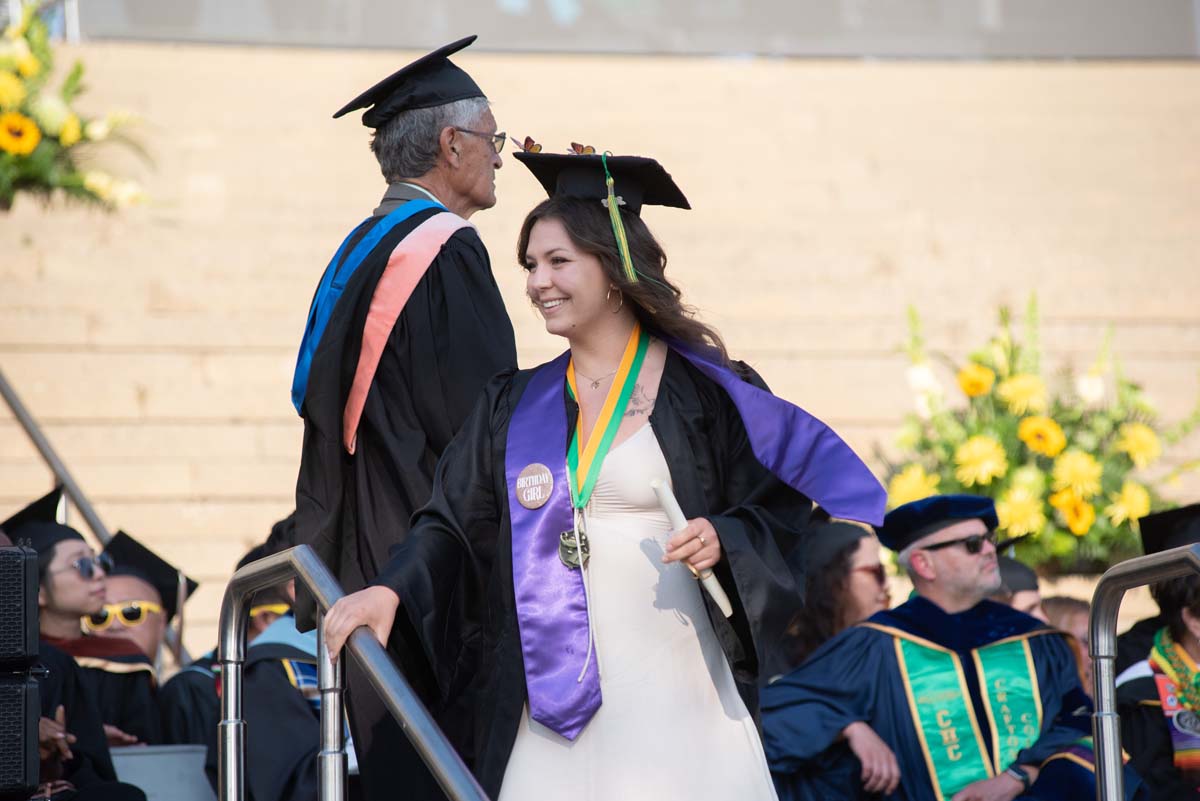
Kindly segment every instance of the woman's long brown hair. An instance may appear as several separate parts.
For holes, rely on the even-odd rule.
[[[624,302],[630,306],[642,326],[653,335],[682,342],[719,357],[720,364],[728,364],[728,355],[722,339],[715,329],[695,319],[695,310],[682,302],[680,290],[665,277],[667,255],[639,216],[623,209],[621,213],[632,261],[640,280],[630,283],[625,276],[608,212],[598,200],[556,196],[545,200],[529,212],[521,227],[517,247],[518,262],[524,269],[530,234],[538,220],[555,219],[562,224],[573,244],[580,250],[596,257],[600,262],[609,282],[623,293]]]

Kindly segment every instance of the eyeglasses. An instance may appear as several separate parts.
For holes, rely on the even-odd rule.
[[[957,545],[963,545],[967,553],[971,555],[976,555],[981,552],[985,543],[990,543],[995,544],[995,533],[991,531],[984,534],[978,534],[925,546],[919,549],[932,551],[946,548]]]
[[[102,553],[97,556],[87,556],[79,558],[66,567],[48,573],[52,575],[75,569],[84,580],[91,580],[94,576],[98,567],[107,574],[111,572],[114,566],[111,556],[106,553]]]
[[[882,564],[876,564],[867,566],[860,566],[852,568],[852,572],[861,572],[869,574],[873,576],[880,587],[885,587],[887,583],[887,577],[885,569]]]
[[[133,600],[107,604],[97,613],[83,617],[83,623],[85,628],[93,632],[102,631],[110,627],[115,620],[119,619],[126,627],[134,627],[146,622],[150,614],[163,613],[163,608],[160,604],[147,600]]]
[[[250,607],[248,615],[253,618],[260,614],[269,613],[281,616],[288,613],[291,609],[290,605],[283,603],[276,603],[274,604],[267,604]]]
[[[491,133],[481,132],[460,128],[455,128],[457,131],[485,138],[490,139],[495,153],[498,154],[503,151],[507,136],[505,132]]]

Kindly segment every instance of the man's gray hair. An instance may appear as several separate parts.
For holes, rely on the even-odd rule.
[[[903,569],[910,579],[914,579],[914,574],[912,566],[912,557],[915,550],[917,550],[913,545],[909,545],[901,550],[896,557],[897,564]]]
[[[489,108],[488,99],[477,96],[429,108],[415,109],[401,112],[377,129],[371,142],[371,148],[379,162],[382,174],[389,183],[423,176],[435,167],[439,151],[439,135],[445,127],[471,128]]]

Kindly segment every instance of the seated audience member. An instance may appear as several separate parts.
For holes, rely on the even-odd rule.
[[[777,662],[769,666],[763,674],[774,678],[799,665],[822,644],[840,631],[888,607],[889,599],[886,571],[880,559],[880,545],[873,532],[861,526],[844,522],[817,523],[789,556],[789,563],[797,582],[804,590],[805,605],[789,626],[786,638],[779,649]]]
[[[183,668],[160,689],[158,697],[163,742],[169,744],[189,744],[208,745],[220,719],[220,705],[217,690],[217,652],[214,648]],[[273,622],[290,611],[290,602],[282,588],[273,587],[257,592],[249,601],[247,642],[251,643]],[[235,570],[266,555],[266,545],[259,545],[249,551],[238,563]]]
[[[1194,574],[1158,583],[1152,589],[1160,607],[1163,626],[1154,634],[1148,655],[1121,673],[1117,679],[1117,700],[1122,732],[1122,745],[1150,789],[1151,800],[1200,799],[1200,669],[1200,577]],[[1148,553],[1200,542],[1200,504],[1159,514],[1149,533],[1142,527]]]
[[[157,712],[154,706],[154,667],[139,647],[129,639],[82,636],[82,617],[103,613],[107,584],[107,571],[112,565],[108,554],[97,555],[75,528],[51,522],[34,521],[24,524],[9,533],[13,539],[26,540],[38,554],[39,582],[39,619],[42,640],[70,654],[83,669],[89,689],[98,702],[110,745],[157,742],[158,729]]]
[[[1041,599],[1038,577],[1034,570],[1013,558],[1005,556],[998,556],[998,563],[1001,582],[1001,588],[990,596],[991,600],[1007,605],[1018,611],[1029,615],[1043,622],[1047,622]]]
[[[78,801],[146,801],[143,792],[134,786],[117,782],[111,759],[99,710],[92,695],[86,690],[83,672],[69,655],[45,642],[40,642],[38,660],[41,670],[37,675],[41,708],[39,727],[39,752],[43,795],[59,793],[65,798],[71,790]],[[22,511],[18,525],[33,519],[53,522],[57,500],[39,510],[36,502]],[[0,527],[0,547],[9,547],[14,543]],[[11,517],[3,526],[14,528]],[[61,495],[60,489],[51,495]]]
[[[1091,606],[1088,601],[1066,596],[1053,596],[1042,600],[1042,605],[1050,625],[1070,635],[1077,651],[1083,688],[1090,696],[1092,692],[1092,662],[1090,654],[1090,638],[1089,627]]]
[[[1062,635],[1033,618],[985,598],[1001,588],[993,534],[998,521],[992,499],[968,495],[935,496],[899,507],[888,515],[878,535],[913,580],[915,595],[906,602],[847,629],[818,649],[802,666],[763,691],[764,744],[781,799],[855,799],[866,793],[884,793],[892,801],[947,799],[1075,799],[1095,797],[1094,776],[1087,770],[1082,739],[1090,730],[1090,705],[1080,686],[1075,658]],[[849,750],[860,761],[861,782],[830,783],[825,776],[844,770]],[[1129,797],[1138,790],[1137,778],[1129,774],[1125,783]]]
[[[1200,503],[1149,515],[1138,520],[1144,553],[1148,555],[1172,548],[1200,541]],[[1118,676],[1134,664],[1146,659],[1153,645],[1156,633],[1168,624],[1162,614],[1136,622],[1128,631],[1118,637],[1117,648],[1116,671]],[[1155,587],[1151,587],[1151,595],[1155,596]]]

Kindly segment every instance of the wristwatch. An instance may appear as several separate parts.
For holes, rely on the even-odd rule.
[[[1014,779],[1018,780],[1023,785],[1023,791],[1028,791],[1032,783],[1029,774],[1021,767],[1017,765],[1013,765],[1006,769],[1005,773]]]

